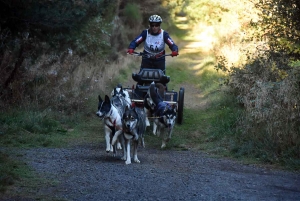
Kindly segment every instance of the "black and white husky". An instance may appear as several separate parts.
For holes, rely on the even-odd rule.
[[[146,124],[145,122],[146,118],[146,114],[143,108],[136,107],[130,108],[131,107],[126,107],[126,109],[122,119],[124,137],[126,146],[127,154],[127,160],[124,162],[127,164],[131,164],[131,151],[130,153],[131,141],[133,145],[133,156],[134,162],[139,163],[140,163],[140,161],[137,156],[137,151],[139,140],[140,138],[143,147],[145,147],[144,140],[144,134],[146,130]]]
[[[113,90],[111,93],[111,97],[116,97],[114,96],[122,97],[124,98],[128,107],[130,107],[132,103],[129,95],[128,91],[124,90],[121,84],[118,84]]]
[[[106,144],[106,152],[108,152],[112,151],[114,155],[115,156],[116,156],[116,152],[117,146],[112,144],[112,140],[114,136],[118,136],[117,140],[122,144],[123,150],[123,155],[122,160],[126,160],[126,152],[123,135],[119,135],[122,133],[122,118],[121,118],[125,111],[126,103],[119,97],[112,97],[111,101],[110,99],[106,94],[104,99],[103,101],[99,94],[98,112],[95,114],[100,117],[100,118],[104,120],[104,128]]]
[[[152,83],[151,84],[146,95],[144,98],[144,103],[145,107],[148,107],[151,112],[151,113],[154,118],[153,130],[153,134],[156,135],[160,136],[161,133],[162,135],[162,143],[161,148],[165,148],[166,147],[166,143],[171,139],[171,137],[176,120],[176,107],[175,105],[171,105],[163,101],[163,99],[159,88],[154,85],[156,84]]]

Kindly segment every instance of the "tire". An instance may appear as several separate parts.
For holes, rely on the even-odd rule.
[[[183,118],[183,114],[184,98],[184,89],[185,88],[181,87],[179,92],[178,103],[178,107],[177,122],[178,124],[182,124]]]

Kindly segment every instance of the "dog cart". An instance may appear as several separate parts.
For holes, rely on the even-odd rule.
[[[179,92],[177,92],[173,90],[169,91],[167,87],[167,84],[168,84],[170,80],[170,76],[165,75],[162,70],[158,69],[143,68],[139,73],[132,73],[132,77],[135,82],[137,82],[135,86],[133,85],[131,89],[130,88],[126,88],[127,92],[128,91],[131,98],[132,103],[139,107],[144,107],[144,98],[146,95],[151,83],[154,82],[163,84],[165,87],[164,97],[162,97],[164,101],[171,105],[176,105],[177,111],[177,123],[182,125],[183,117],[184,95],[184,89],[182,86],[179,90]],[[139,53],[135,52],[134,55],[139,56],[150,56],[143,53]],[[172,56],[170,55],[162,55],[165,56]]]

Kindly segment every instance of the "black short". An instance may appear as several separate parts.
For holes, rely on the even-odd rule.
[[[154,60],[156,59],[148,59],[144,58],[142,59],[141,68],[145,68],[160,69],[165,73],[165,59],[161,60],[163,59]]]

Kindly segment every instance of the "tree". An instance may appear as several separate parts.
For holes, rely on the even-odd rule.
[[[66,0],[62,1],[58,0],[33,0],[29,1],[25,0],[0,0],[0,76],[1,80],[0,85],[0,92],[2,96],[9,84],[13,82],[20,69],[25,58],[31,57],[33,60],[46,51],[53,50],[60,51],[68,42],[71,47],[76,40],[70,33],[75,30],[76,30],[90,18],[101,14],[108,2],[107,0]]]

